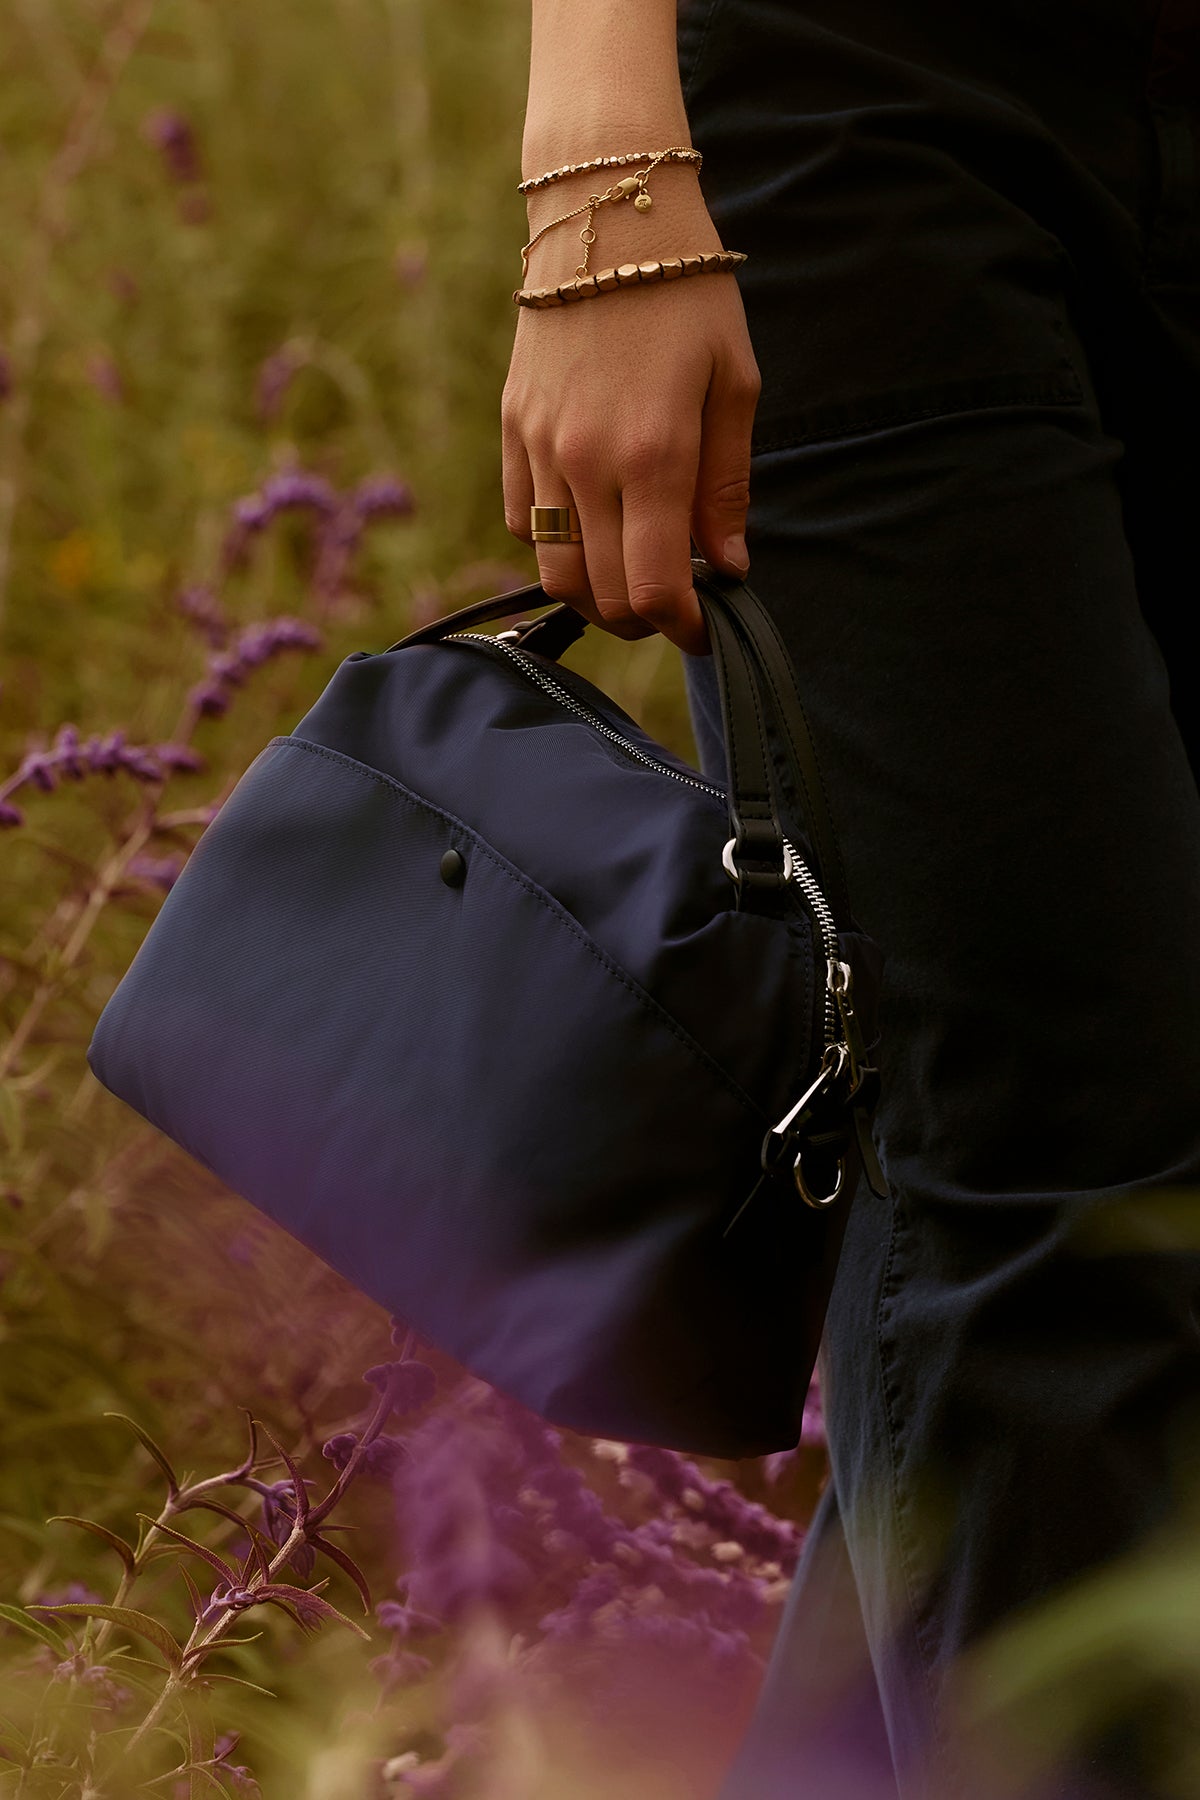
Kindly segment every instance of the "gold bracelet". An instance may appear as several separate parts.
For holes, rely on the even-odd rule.
[[[664,152],[651,153],[647,152],[599,157],[584,162],[569,164],[547,172],[535,178],[530,178],[518,184],[518,192],[527,193],[574,173],[587,172],[601,167],[622,166],[632,163],[646,160],[652,156],[664,156],[677,161],[692,162],[698,172],[703,160],[701,153],[690,147],[676,146]]]
[[[713,273],[731,271],[747,260],[747,255],[723,250],[686,257],[626,264],[552,287],[513,290],[513,299],[518,305],[540,309],[554,307],[622,287],[666,281],[707,272]]]
[[[592,193],[577,207],[542,226],[522,249],[522,281],[527,280],[529,255],[532,248],[546,232],[582,212],[587,212],[586,224],[578,235],[584,247],[583,260],[576,268],[576,276],[587,276],[590,249],[596,235],[592,225],[597,208],[608,201],[631,199],[636,210],[644,213],[652,208],[653,200],[645,188],[650,174],[659,162],[670,158],[671,150],[653,153],[648,167],[611,184],[603,193]]]

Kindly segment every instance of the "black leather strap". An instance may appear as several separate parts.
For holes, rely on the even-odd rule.
[[[764,703],[770,710],[794,767],[822,885],[837,924],[846,929],[851,923],[844,875],[817,759],[788,653],[767,610],[745,583],[720,571],[701,557],[692,557],[693,579],[709,633],[721,702],[730,775],[729,800],[734,862],[741,874],[739,900],[753,907],[782,885],[782,831],[772,754],[764,727]],[[536,582],[484,600],[430,622],[389,646],[395,650],[439,639],[547,602],[545,590]],[[536,618],[523,621],[515,629],[520,646],[554,659],[585,631],[588,621],[570,605],[560,604]]]
[[[848,930],[852,925],[845,873],[833,826],[817,754],[799,692],[796,673],[782,639],[768,610],[748,586],[693,558],[693,574],[698,596],[719,586],[750,646],[749,664],[765,688],[769,709],[782,732],[792,765],[798,775],[805,822],[813,846],[823,889],[838,927]]]

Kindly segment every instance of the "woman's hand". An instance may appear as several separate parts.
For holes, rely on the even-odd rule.
[[[552,309],[519,308],[514,350],[501,400],[505,521],[512,535],[531,544],[530,505],[576,507],[582,544],[536,544],[540,583],[550,597],[568,602],[592,622],[628,640],[660,632],[684,652],[703,655],[711,648],[691,577],[691,538],[709,562],[744,574],[751,430],[761,384],[735,275],[721,272],[622,289]],[[626,220],[620,233],[605,232],[613,201],[597,210],[590,268],[723,248],[689,170],[659,165],[650,178],[655,207],[635,221],[642,231],[640,250]],[[570,279],[581,252],[577,234],[587,214],[557,227],[531,252],[530,286]],[[552,218],[586,199],[588,176],[568,178],[539,192],[542,217]],[[662,207],[657,196],[671,180],[692,183],[694,192]],[[555,266],[538,265],[538,252],[557,239]],[[671,225],[650,235],[643,221]]]

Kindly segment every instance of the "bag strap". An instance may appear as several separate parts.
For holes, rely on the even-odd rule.
[[[693,580],[712,635],[709,612],[704,599],[715,592],[730,609],[737,629],[743,631],[750,653],[747,660],[752,680],[757,680],[769,698],[769,709],[783,734],[784,746],[799,781],[801,803],[824,890],[837,926],[852,930],[847,884],[817,753],[799,691],[795,669],[782,638],[767,608],[745,582],[726,575],[699,558],[693,558]],[[727,744],[732,753],[734,733],[739,729],[738,708],[722,702]],[[765,741],[763,747],[767,768],[774,766]],[[719,638],[713,635],[714,657]]]
[[[797,776],[808,831],[826,897],[838,927],[851,926],[845,879],[815,750],[788,653],[766,608],[742,580],[721,572],[703,558],[692,557],[693,581],[710,636],[721,706],[730,779],[728,797],[732,835],[724,862],[738,888],[739,902],[754,910],[785,883],[785,855],[773,757],[764,726],[764,696],[776,721]],[[472,604],[421,626],[388,648],[392,651],[431,642],[548,601],[543,587],[536,582]],[[565,602],[513,629],[509,640],[554,660],[586,631],[588,620]]]

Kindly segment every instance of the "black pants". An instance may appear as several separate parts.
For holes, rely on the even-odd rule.
[[[951,1717],[948,1683],[963,1653],[1020,1612],[1139,1548],[1198,1481],[1200,1235],[1158,1232],[1163,1193],[1200,1177],[1200,802],[1197,795],[1196,522],[1200,507],[1200,17],[1196,0],[997,0],[688,0],[680,19],[680,66],[704,192],[725,246],[749,253],[738,277],[763,384],[752,448],[749,579],[787,638],[822,757],[857,914],[888,954],[879,1141],[892,1196],[856,1198],[822,1352],[833,1473],[791,1594],[757,1713],[720,1800],[984,1800]],[[1137,1709],[1036,1787],[1039,1796],[1125,1796],[1157,1791]],[[705,771],[726,777],[711,658],[684,659],[694,726]],[[1025,1793],[1014,1763],[992,1769],[996,1794]]]

